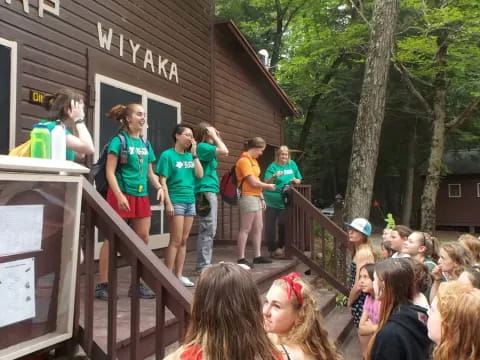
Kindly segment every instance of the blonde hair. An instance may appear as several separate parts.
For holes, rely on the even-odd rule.
[[[449,242],[442,245],[441,247],[448,255],[457,266],[454,272],[456,279],[471,263],[471,258],[470,253],[466,247],[462,243],[456,242]]]
[[[292,160],[291,159],[290,152],[288,146],[284,145],[282,145],[276,150],[275,155],[275,162],[279,162],[280,153],[283,152],[287,152],[288,154],[288,161]]]
[[[476,289],[471,289],[467,286],[454,281],[441,283],[436,296],[437,302],[437,308],[440,314],[441,320],[441,339],[433,354],[433,360],[447,360],[451,359],[468,360],[477,360],[480,356],[480,290]]]
[[[291,345],[295,345],[300,347],[304,353],[309,354],[319,359],[340,360],[342,358],[335,344],[329,339],[327,330],[321,325],[323,321],[318,306],[312,287],[301,278],[297,276],[293,281],[301,285],[301,296],[303,301],[301,306],[297,297],[293,291],[290,301],[293,306],[298,312],[298,319],[301,319],[285,334],[277,334],[281,344]],[[287,290],[287,282],[282,279],[278,279],[271,285],[280,287]]]
[[[458,239],[459,243],[460,242],[470,251],[472,259],[472,264],[476,264],[474,263],[480,264],[480,239],[479,239],[474,236],[470,234],[462,234]]]

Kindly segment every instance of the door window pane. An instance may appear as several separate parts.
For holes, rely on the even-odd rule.
[[[111,137],[117,133],[120,127],[120,123],[106,117],[107,112],[114,106],[120,104],[127,105],[131,103],[142,103],[142,95],[137,94],[102,83],[100,90],[101,92],[100,97],[101,101],[100,108],[100,140],[99,149],[102,149]]]

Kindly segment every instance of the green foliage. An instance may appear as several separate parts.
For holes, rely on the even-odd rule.
[[[356,118],[363,77],[363,69],[369,36],[369,28],[363,18],[370,21],[374,0],[352,1],[348,0],[279,0],[280,8],[285,9],[290,4],[283,21],[293,15],[287,27],[281,30],[279,61],[275,69],[275,76],[294,102],[301,115],[297,118],[287,119],[284,124],[285,143],[296,149],[312,98],[321,95],[313,111],[313,122],[309,132],[301,165],[306,183],[313,184],[313,199],[323,199],[324,206],[332,203],[335,194],[345,192],[351,148],[351,140]],[[403,64],[411,75],[415,86],[428,102],[432,102],[433,86],[440,72],[445,71],[448,95],[447,102],[448,121],[459,114],[475,96],[480,96],[480,20],[480,0],[402,0],[402,8],[398,25],[394,61]],[[381,202],[384,210],[398,216],[400,211],[403,176],[407,168],[407,142],[415,129],[417,135],[416,158],[417,175],[424,169],[431,142],[431,125],[424,107],[406,86],[400,74],[393,67],[390,73],[387,106],[382,132],[380,156],[378,160],[375,198]],[[264,48],[272,52],[278,37],[277,25],[280,14],[273,0],[217,0],[217,13],[219,17],[233,19],[249,39],[257,50]],[[480,117],[478,112],[472,119],[449,133],[448,148],[477,148],[480,138]],[[437,58],[439,37],[447,33],[448,52],[445,63],[438,65]],[[362,16],[350,6],[353,2],[361,7]],[[300,9],[295,14],[292,10],[300,5]],[[383,224],[383,218],[378,218],[379,223]]]

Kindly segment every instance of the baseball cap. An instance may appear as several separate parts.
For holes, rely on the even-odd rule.
[[[356,230],[360,232],[366,236],[370,236],[371,234],[372,227],[369,221],[363,218],[355,218],[350,224],[346,224],[347,226]]]

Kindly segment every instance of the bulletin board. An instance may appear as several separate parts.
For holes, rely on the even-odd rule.
[[[0,284],[0,360],[13,359],[43,348],[49,347],[70,338],[72,334],[76,271],[77,264],[79,223],[81,199],[80,176],[65,176],[46,174],[18,174],[0,173]]]

